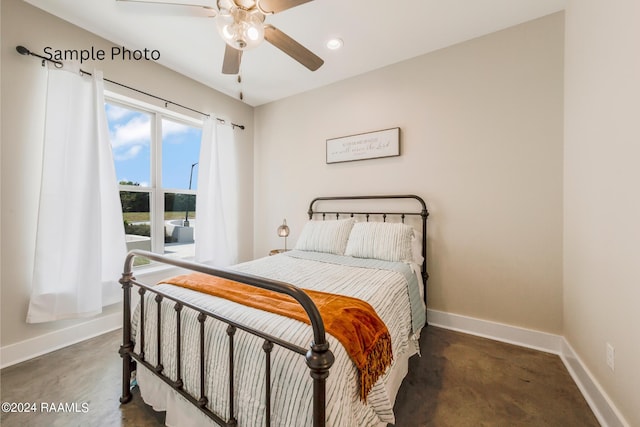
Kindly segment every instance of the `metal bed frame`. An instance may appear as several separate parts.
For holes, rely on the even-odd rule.
[[[265,422],[268,427],[271,423],[271,351],[275,344],[304,356],[313,382],[313,427],[324,427],[326,418],[326,380],[335,359],[327,341],[324,324],[316,306],[303,290],[290,284],[228,270],[209,267],[205,265],[164,256],[141,250],[132,250],[126,257],[121,282],[123,290],[123,342],[119,350],[122,361],[122,395],[119,402],[125,404],[132,400],[130,380],[137,363],[144,366],[219,425],[232,427],[237,425],[236,410],[234,403],[234,334],[239,329],[262,338],[265,364]],[[303,307],[309,317],[313,334],[313,340],[308,350],[197,306],[187,303],[136,280],[133,275],[133,261],[136,255],[166,264],[239,282],[291,296]],[[329,215],[338,218],[342,215],[356,216],[365,215],[367,222],[371,215],[381,215],[384,221],[390,216],[399,216],[403,223],[407,215],[417,215],[421,217],[422,229],[422,255],[424,259],[422,270],[426,304],[426,284],[428,276],[426,268],[426,224],[428,213],[424,199],[414,195],[391,195],[387,196],[358,196],[318,197],[311,202],[308,211],[309,219],[320,214],[324,220]],[[205,365],[205,323],[209,318],[226,323],[229,346],[228,355],[229,364],[228,391],[230,404],[227,422],[221,414],[216,414],[207,407],[208,399],[204,392],[207,369]],[[197,312],[199,325],[200,395],[195,397],[184,390],[181,369],[181,312],[186,307]],[[393,212],[327,211],[314,209],[314,205],[324,201],[376,200],[377,199],[415,199],[421,206],[420,212]],[[163,300],[173,301],[176,314],[176,381],[169,378],[163,371],[161,348],[162,335],[160,306]],[[131,290],[135,286],[140,297],[140,352],[135,352],[131,324],[132,317]],[[157,305],[157,333],[155,337],[145,337],[145,321],[144,299],[153,297]],[[144,344],[146,339],[155,339],[157,343],[157,364],[153,365],[145,359]]]
[[[368,222],[371,216],[381,216],[384,223],[389,216],[398,216],[403,224],[407,216],[419,216],[421,221],[422,231],[422,242],[421,242],[423,262],[421,268],[424,290],[424,301],[426,307],[427,299],[427,281],[429,276],[427,270],[427,219],[429,215],[426,204],[421,197],[414,195],[383,195],[379,196],[347,196],[319,197],[312,200],[307,213],[310,220],[314,218],[314,215],[321,215],[323,220],[329,215],[334,216],[338,220],[341,215],[350,217],[363,216]],[[421,208],[420,212],[395,212],[383,210],[378,212],[350,210],[342,211],[334,211],[314,210],[314,206],[323,201],[344,201],[367,200],[384,200],[394,199],[412,199],[416,201],[420,204]]]

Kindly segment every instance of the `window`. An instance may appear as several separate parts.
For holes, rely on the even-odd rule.
[[[142,249],[162,254],[185,258],[194,257],[197,218],[195,206],[197,183],[197,171],[203,122],[175,113],[108,93],[105,106],[121,200],[128,249]],[[137,259],[136,265],[145,261]]]

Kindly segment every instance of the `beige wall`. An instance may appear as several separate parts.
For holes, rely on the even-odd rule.
[[[640,166],[640,51],[637,44],[640,39],[640,3],[636,0],[617,0],[610,2],[591,0],[569,0],[566,16],[565,132],[564,169],[564,335],[588,369],[632,426],[640,426],[640,248]],[[606,343],[615,347],[615,370],[611,371],[606,364]]]
[[[112,45],[105,40],[56,18],[19,0],[2,0],[2,165],[1,169],[2,195],[2,266],[1,346],[7,345],[81,323],[80,321],[68,321],[31,325],[25,323],[32,273],[41,164],[43,113],[46,72],[40,65],[39,60],[19,55],[14,48],[19,44],[41,54],[46,46],[62,49],[103,49],[109,51]],[[252,256],[253,226],[252,222],[253,200],[253,108],[197,83],[157,64],[137,61],[115,61],[105,60],[95,64],[84,62],[82,68],[90,71],[95,67],[103,70],[105,77],[163,97],[201,111],[208,112],[246,126],[246,130],[237,132],[237,158],[242,159],[238,192],[241,211],[239,245],[241,249],[240,258],[246,260]],[[150,98],[106,84],[106,88],[162,106]],[[106,314],[118,311],[119,307],[108,307]],[[173,108],[183,114],[183,109]]]
[[[107,77],[246,125],[248,130],[239,133],[238,154],[243,159],[239,192],[242,209],[240,244],[242,259],[263,255],[282,244],[274,232],[284,216],[292,228],[291,246],[305,223],[308,200],[318,195],[381,193],[417,193],[427,200],[431,214],[429,221],[430,255],[429,308],[563,335],[630,425],[640,425],[637,386],[640,382],[639,285],[638,253],[640,206],[638,187],[640,149],[637,113],[640,109],[640,57],[638,53],[640,6],[636,0],[615,0],[614,4],[590,0],[568,0],[565,43],[563,13],[559,13],[307,93],[259,107],[255,111],[249,107],[153,63],[99,62]],[[111,48],[108,42],[17,0],[2,0],[1,164],[1,346],[11,344],[82,322],[70,321],[39,325],[24,324],[30,287],[40,170],[43,103],[45,73],[36,60],[17,55],[14,47],[20,43],[39,53],[46,46]],[[402,128],[402,157],[325,165],[325,139],[396,126]],[[610,371],[605,362],[606,342],[616,348],[615,371]]]
[[[430,255],[429,308],[557,334],[562,334],[562,168],[563,110],[563,16],[562,12],[313,91],[256,108],[255,180],[255,256],[265,255],[270,248],[282,247],[275,230],[285,216],[292,231],[290,242],[294,243],[306,219],[307,204],[314,196],[387,193],[415,193],[426,199],[430,212],[429,223]],[[325,165],[325,139],[398,126],[402,131],[402,153],[401,157]]]

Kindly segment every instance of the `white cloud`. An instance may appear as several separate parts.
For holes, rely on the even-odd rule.
[[[117,106],[107,104],[106,110],[110,125],[109,130],[114,159],[117,161],[122,161],[134,159],[142,152],[145,147],[149,147],[151,140],[151,118],[149,115]],[[186,138],[180,138],[179,135],[187,134],[193,130],[191,126],[170,120],[165,120],[162,120],[162,135],[166,142],[176,143],[177,144],[185,142]]]
[[[136,157],[141,150],[143,149],[143,145],[135,145],[128,147],[119,147],[116,153],[114,153],[114,159],[117,161],[122,161],[131,159]]]
[[[126,108],[115,105],[110,104],[106,104],[105,107],[107,118],[111,121],[115,121],[120,120],[124,118],[129,115],[134,113],[133,111]]]
[[[169,120],[164,120],[163,119],[162,124],[163,133],[166,134],[174,133],[178,133],[186,131],[189,127],[180,123]]]
[[[192,127],[176,122],[169,120],[162,120],[162,129],[163,137],[166,138],[173,135],[177,135],[187,133],[192,129]],[[180,143],[184,141],[177,139],[179,140],[171,140],[171,142]]]
[[[110,133],[111,144],[114,149],[118,149],[122,147],[126,147],[132,145],[149,145],[151,130],[149,117],[142,115],[136,115],[124,124],[119,125],[115,125]]]

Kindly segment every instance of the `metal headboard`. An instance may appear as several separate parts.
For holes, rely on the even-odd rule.
[[[416,195],[377,195],[373,196],[349,196],[317,197],[310,202],[308,213],[309,219],[313,219],[315,215],[321,215],[323,219],[327,219],[327,216],[339,219],[341,215],[350,217],[363,216],[369,221],[370,216],[381,216],[383,221],[386,221],[388,216],[399,217],[403,224],[407,216],[418,216],[421,218],[422,230],[422,252],[423,262],[421,268],[422,280],[423,278],[425,305],[427,301],[427,281],[429,276],[427,270],[427,218],[429,214],[427,209],[426,204],[422,198]],[[376,210],[378,211],[343,210],[322,210],[313,207],[321,201],[344,201],[369,200],[384,200],[394,199],[412,199],[419,203],[419,209],[404,211]]]

